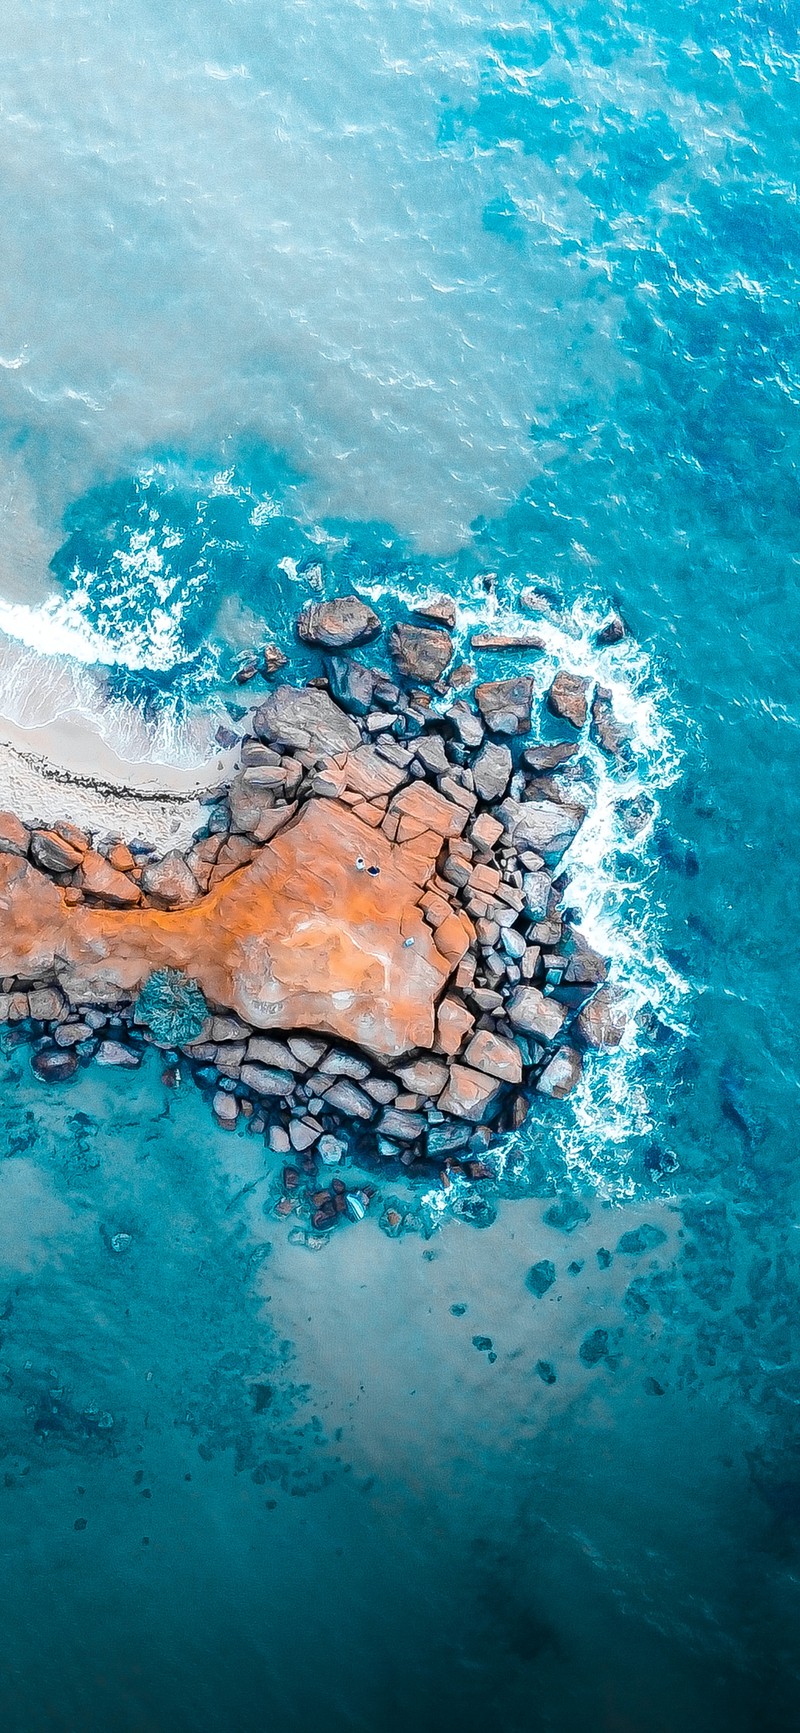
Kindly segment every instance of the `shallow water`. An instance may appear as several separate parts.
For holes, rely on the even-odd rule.
[[[636,733],[631,784],[655,795],[654,823],[633,842],[613,820],[614,777],[590,757],[597,818],[575,852],[571,894],[644,1011],[619,1056],[597,1062],[577,1103],[539,1113],[508,1152],[497,1222],[484,1233],[446,1216],[432,1239],[387,1240],[371,1217],[313,1257],[273,1218],[270,1170],[255,1138],[218,1133],[197,1093],[166,1094],[156,1069],[43,1090],[9,1041],[0,1068],[2,1526],[3,1724],[12,1733],[192,1733],[417,1727],[716,1733],[792,1727],[798,1719],[798,1391],[794,838],[798,823],[797,377],[797,21],[788,4],[473,5],[157,6],[10,0],[1,31],[3,312],[0,340],[0,627],[8,641],[0,711],[41,715],[66,680],[109,738],[168,759],[196,749],[198,707],[236,703],[235,661],[267,636],[292,649],[292,618],[305,597],[354,584],[386,613],[432,585],[458,594],[465,623],[517,611],[526,584],[544,590],[553,653],[570,633],[572,663],[610,678]],[[624,609],[634,640],[617,653],[590,650],[591,628],[611,600]],[[556,1197],[579,1197],[589,1215],[568,1233],[544,1220]],[[537,1300],[525,1272],[551,1259],[555,1283]],[[637,1251],[616,1248],[644,1223],[667,1235]]]

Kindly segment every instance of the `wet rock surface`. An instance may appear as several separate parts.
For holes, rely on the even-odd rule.
[[[355,596],[348,596],[321,603],[310,604],[300,615],[297,624],[298,636],[303,642],[332,649],[337,649],[366,643],[378,636],[381,629],[380,619],[374,611]]]

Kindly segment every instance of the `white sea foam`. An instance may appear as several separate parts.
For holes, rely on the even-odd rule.
[[[678,1031],[683,1030],[690,987],[664,954],[659,869],[653,845],[662,794],[678,779],[684,755],[682,742],[687,726],[648,651],[628,636],[617,646],[598,647],[594,637],[608,610],[602,595],[590,595],[569,610],[542,601],[540,613],[517,609],[489,571],[474,578],[472,596],[459,597],[457,651],[473,661],[469,639],[475,630],[533,627],[545,646],[543,651],[507,651],[492,660],[492,678],[525,672],[533,678],[536,697],[541,703],[558,669],[565,668],[611,690],[614,712],[630,734],[630,759],[622,766],[610,761],[590,739],[582,736],[580,758],[586,774],[570,785],[589,813],[562,863],[570,878],[565,901],[580,912],[580,927],[589,942],[610,961],[610,979],[624,989],[628,1023],[622,1043],[616,1051],[587,1057],[582,1082],[551,1127],[562,1165],[594,1190],[618,1200],[633,1193],[630,1159],[635,1146],[652,1132],[655,1107],[641,1077],[641,1056],[647,1039],[639,1018],[649,1009]],[[499,1159],[507,1177],[523,1176],[528,1155],[525,1129],[502,1144]],[[412,608],[419,595],[412,589],[378,581],[359,586],[378,605],[392,595]],[[652,803],[650,816],[633,836],[627,831],[618,807],[641,796]],[[534,574],[526,574],[525,583],[535,584]]]

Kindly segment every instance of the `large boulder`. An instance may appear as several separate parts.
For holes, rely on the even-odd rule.
[[[164,909],[174,909],[186,907],[196,900],[200,893],[200,888],[188,865],[178,851],[171,851],[161,861],[150,862],[143,868],[141,881],[142,889],[153,904]]]
[[[536,1086],[537,1092],[553,1098],[562,1099],[568,1096],[576,1086],[580,1079],[582,1071],[582,1061],[580,1053],[571,1046],[565,1045],[558,1048],[539,1076]]]
[[[298,636],[304,643],[335,650],[369,642],[380,633],[381,623],[377,614],[357,597],[351,594],[328,601],[309,604],[302,612],[297,623]]]
[[[601,647],[613,646],[622,641],[626,635],[626,626],[621,616],[617,612],[613,612],[595,634],[595,643]]]
[[[522,761],[524,765],[538,774],[548,774],[574,757],[578,749],[576,743],[554,742],[525,748],[522,755]]]
[[[13,813],[2,811],[0,815],[0,852],[4,852],[16,854],[23,856],[27,855],[31,840],[31,836],[29,831]]]
[[[447,631],[399,622],[392,629],[389,642],[390,652],[401,674],[410,680],[432,685],[439,681],[453,653],[452,639]]]
[[[555,677],[547,695],[547,707],[554,716],[569,723],[576,728],[581,728],[587,720],[587,692],[589,683],[586,678],[561,670]]]
[[[47,1082],[65,1081],[74,1075],[78,1068],[78,1059],[75,1053],[70,1050],[63,1050],[56,1048],[44,1048],[36,1052],[31,1061],[32,1069],[39,1078]]]
[[[377,672],[353,658],[342,656],[330,656],[325,658],[325,666],[332,697],[344,710],[354,715],[367,715],[373,708],[375,687],[381,677]]]
[[[131,878],[115,870],[105,858],[97,852],[90,849],[83,856],[75,878],[75,883],[86,895],[96,897],[114,908],[132,908],[141,902],[140,888]]]
[[[519,853],[529,849],[539,855],[550,865],[557,863],[570,845],[586,817],[586,808],[576,803],[558,803],[548,800],[537,800],[521,803],[508,798],[498,810],[498,818],[502,820],[509,841]]]
[[[512,1026],[523,1033],[531,1035],[540,1042],[549,1043],[557,1039],[561,1032],[567,1015],[566,1008],[553,998],[549,997],[533,986],[521,986],[516,989],[507,1005],[507,1014]]]
[[[485,1072],[457,1063],[450,1067],[447,1085],[438,1098],[438,1107],[442,1112],[477,1123],[482,1122],[491,1112],[498,1100],[502,1084]]]
[[[445,717],[454,727],[462,744],[468,748],[479,747],[485,738],[483,723],[464,699],[458,699],[445,713]]]
[[[472,769],[475,790],[480,798],[488,802],[501,799],[508,787],[512,772],[512,756],[508,747],[495,742],[487,742],[474,761]]]
[[[78,847],[53,830],[35,830],[31,837],[30,852],[34,861],[42,870],[57,874],[70,872],[79,866],[86,852],[86,847]]]
[[[522,1079],[522,1055],[516,1042],[496,1035],[488,1030],[481,1030],[474,1035],[465,1052],[465,1060],[469,1066],[507,1083],[520,1083]]]
[[[457,614],[454,598],[445,594],[441,594],[433,598],[419,601],[414,604],[413,610],[416,615],[423,619],[435,622],[451,630],[455,627]]]
[[[576,1021],[577,1028],[584,1041],[592,1048],[615,1048],[621,1041],[627,1025],[627,1016],[622,1004],[623,994],[619,987],[603,986],[581,1010]]]
[[[482,683],[475,688],[475,697],[484,721],[493,732],[511,736],[528,732],[531,725],[531,710],[533,691],[533,680],[529,677],[518,678]]]
[[[626,726],[619,722],[613,710],[613,696],[611,690],[598,685],[592,701],[590,734],[593,740],[604,754],[608,757],[619,759],[628,756],[630,733]]]
[[[254,732],[259,739],[298,750],[311,750],[321,755],[333,755],[352,750],[360,744],[361,737],[357,724],[338,707],[324,690],[314,687],[298,688],[281,684],[255,713],[253,721]]]

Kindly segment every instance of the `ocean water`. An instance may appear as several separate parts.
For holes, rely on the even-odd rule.
[[[0,1041],[0,1557],[2,1727],[10,1733],[286,1733],[502,1728],[503,1733],[785,1733],[800,1717],[796,864],[800,609],[798,586],[800,36],[796,8],[777,0],[620,0],[620,4],[356,0],[190,1],[7,0],[0,29],[0,239],[0,715],[41,722],[65,694],[112,743],[186,763],[240,695],[231,674],[253,645],[275,638],[307,675],[291,624],[304,599],[354,586],[389,618],[432,587],[458,596],[463,624],[529,617],[521,592],[538,588],[548,648],[530,664],[543,689],[557,655],[611,683],[635,747],[624,784],[590,753],[594,815],[571,855],[571,898],[628,988],[635,1015],[620,1053],[595,1063],[576,1101],[540,1112],[506,1148],[496,1223],[480,1233],[428,1199],[433,1236],[389,1241],[370,1217],[312,1258],[273,1217],[274,1183],[257,1139],[217,1131],[199,1094],[165,1092],[157,1068],[42,1090],[10,1034]],[[599,653],[591,632],[612,602],[632,628],[624,646]],[[620,793],[654,802],[646,829],[629,837],[613,808]],[[525,1273],[546,1257],[557,1279],[537,1300]]]

